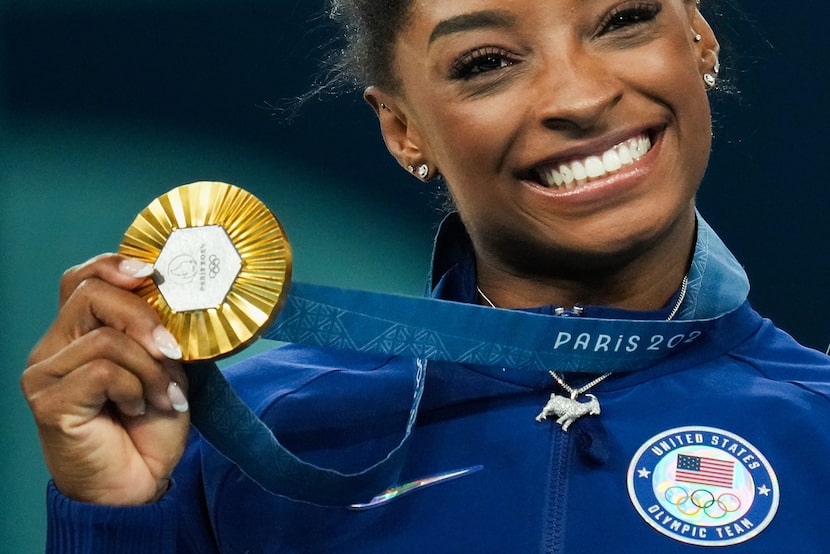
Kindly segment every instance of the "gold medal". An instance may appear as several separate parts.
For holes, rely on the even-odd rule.
[[[264,204],[251,194],[235,186],[219,182],[198,182],[181,186],[156,199],[141,212],[126,232],[119,251],[121,255],[153,264],[155,274],[135,291],[158,311],[164,325],[178,340],[185,362],[219,358],[239,350],[257,338],[275,319],[284,301],[290,282],[292,263],[290,245],[278,220]]]

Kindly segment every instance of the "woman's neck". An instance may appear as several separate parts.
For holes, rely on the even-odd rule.
[[[513,309],[552,305],[570,308],[576,305],[587,305],[605,306],[631,310],[657,310],[665,306],[678,289],[688,270],[694,248],[696,229],[694,223],[673,231],[651,248],[639,253],[630,260],[599,266],[579,272],[570,267],[568,272],[543,275],[524,275],[500,264],[493,263],[484,256],[477,255],[477,284],[481,290],[496,306]]]

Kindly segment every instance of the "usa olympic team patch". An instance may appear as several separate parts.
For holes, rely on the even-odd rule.
[[[732,433],[711,427],[683,427],[666,431],[650,439],[640,447],[630,463],[627,478],[629,496],[636,510],[649,525],[664,535],[684,543],[705,546],[727,546],[744,542],[760,534],[775,517],[779,502],[779,487],[776,475],[766,458],[751,443]]]

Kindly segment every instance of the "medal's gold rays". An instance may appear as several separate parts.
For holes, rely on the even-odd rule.
[[[276,317],[284,301],[291,278],[292,257],[289,243],[279,222],[266,206],[251,194],[235,186],[218,182],[198,182],[179,187],[153,201],[136,219],[126,233],[119,251],[122,255],[155,264],[170,235],[179,229],[217,225],[224,229],[242,261],[241,268],[223,302],[218,307],[180,312],[171,309],[157,285],[158,275],[142,284],[137,293],[143,297],[158,311],[165,326],[179,341],[185,360],[204,360],[228,355],[254,340]]]

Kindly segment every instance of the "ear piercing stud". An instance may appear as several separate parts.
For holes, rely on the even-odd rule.
[[[703,76],[703,79],[706,85],[707,90],[712,88],[716,85],[717,77],[720,71],[720,65],[717,57],[713,67],[711,73],[706,72]]]
[[[427,180],[430,172],[429,164],[424,163],[419,165],[417,169],[417,176],[422,180]],[[411,174],[416,174],[416,169],[414,165],[408,165],[407,169]]]
[[[703,76],[703,79],[706,85],[706,89],[710,89],[714,87],[716,83],[716,76],[709,73],[705,73]]]

